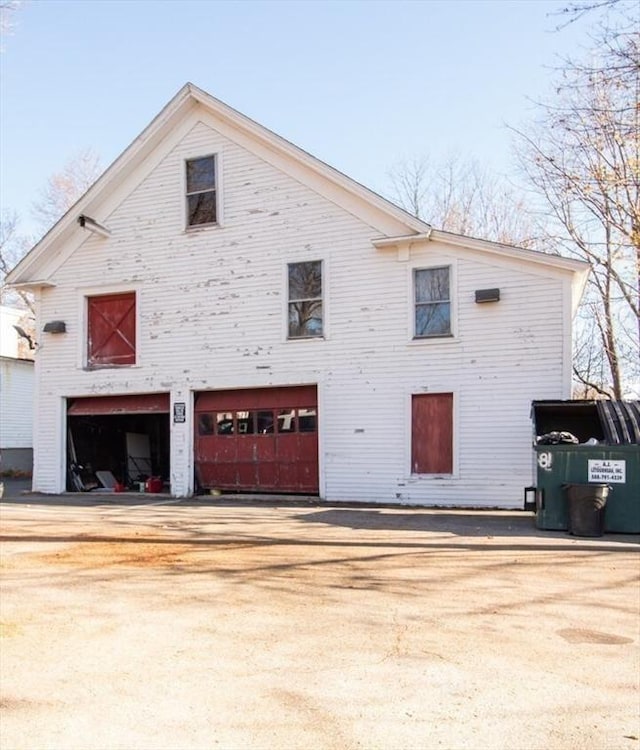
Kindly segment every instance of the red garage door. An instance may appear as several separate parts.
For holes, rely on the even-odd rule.
[[[316,494],[318,490],[317,392],[315,385],[298,387],[241,390],[200,393],[196,398],[195,457],[197,479],[202,487],[247,491],[268,491]]]

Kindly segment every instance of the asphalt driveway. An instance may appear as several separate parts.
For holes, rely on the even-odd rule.
[[[458,512],[245,501],[179,501],[135,496],[56,498],[17,496],[0,504],[2,531],[1,575],[0,746],[3,750],[205,749],[354,749],[639,750],[640,598],[638,537],[613,535],[591,540],[535,530],[531,516],[520,512]]]

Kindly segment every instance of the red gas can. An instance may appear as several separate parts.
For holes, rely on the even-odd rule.
[[[159,493],[162,491],[163,485],[161,478],[157,477],[151,477],[146,480],[145,487],[145,492],[150,493]]]

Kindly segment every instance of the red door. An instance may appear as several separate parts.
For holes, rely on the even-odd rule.
[[[268,491],[316,494],[318,489],[317,391],[315,386],[211,392],[201,393],[196,400],[195,462],[198,481],[202,487],[242,491]]]
[[[88,297],[88,308],[88,344],[87,357],[89,366],[112,365],[131,365],[136,363],[136,297],[135,292]]]
[[[412,473],[441,474],[451,474],[453,470],[453,393],[436,393],[412,395]]]

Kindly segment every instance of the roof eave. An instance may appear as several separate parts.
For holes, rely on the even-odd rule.
[[[435,241],[468,249],[491,253],[501,256],[543,265],[571,274],[572,300],[572,315],[576,312],[584,291],[590,271],[589,265],[584,261],[557,255],[553,255],[506,244],[479,239],[435,229],[431,229],[428,233],[391,237],[380,237],[372,239],[372,244],[378,249],[395,249],[406,254],[411,245],[421,241]]]
[[[439,241],[444,243],[492,253],[500,255],[544,264],[579,273],[586,270],[588,276],[588,264],[584,261],[579,260],[528,249],[506,244],[475,238],[434,229],[431,234],[431,240]]]
[[[92,204],[98,201],[102,192],[116,175],[127,168],[133,157],[138,156],[153,139],[165,126],[190,100],[194,100],[192,92],[193,84],[187,83],[165,106],[147,126],[116,158],[102,174],[29,251],[6,277],[6,283],[14,288],[21,286],[55,286],[54,284],[41,281],[34,281],[24,277],[28,275],[29,271],[38,268],[38,262],[49,247],[59,241],[65,241],[68,236],[78,229],[77,219],[79,215],[92,212]]]
[[[372,244],[378,249],[388,249],[405,247],[419,241],[426,241],[430,239],[433,230],[430,228],[428,232],[423,232],[415,234],[392,237],[380,237],[372,239]]]
[[[52,288],[56,286],[56,284],[48,280],[44,280],[35,280],[24,282],[17,282],[13,283],[6,281],[6,286],[11,289],[20,290],[26,290],[38,288]]]

